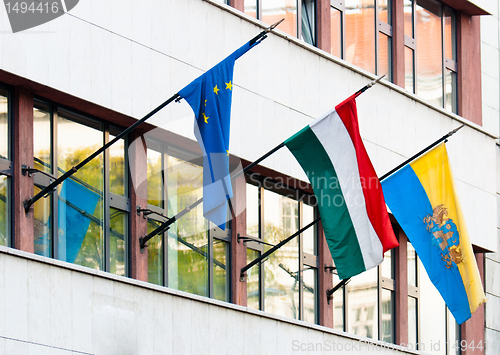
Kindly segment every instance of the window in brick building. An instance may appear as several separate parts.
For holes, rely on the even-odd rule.
[[[393,343],[395,339],[394,332],[396,322],[394,309],[395,295],[394,281],[395,275],[395,269],[394,260],[392,256],[393,251],[386,251],[383,263],[376,268],[371,269],[353,277],[347,285],[337,290],[333,295],[333,325],[334,329],[344,331],[364,337],[381,340],[386,342]],[[333,280],[333,285],[339,284],[340,280],[334,271]]]
[[[10,187],[12,174],[11,164],[10,137],[10,118],[9,97],[9,93],[7,90],[0,88],[0,245],[9,246],[10,242],[11,199]]]
[[[103,153],[92,160],[60,185],[54,192],[34,203],[34,239],[35,253],[41,255],[120,275],[128,275],[127,249],[128,245],[128,218],[130,210],[129,206],[125,141],[120,140]],[[61,176],[83,160],[119,133],[119,129],[100,122],[40,101],[35,101],[34,114],[34,166],[42,173],[34,173],[36,194],[51,182],[50,176]]]
[[[330,4],[331,34],[331,53],[361,68],[378,75],[386,75],[386,79],[390,81],[392,77],[392,23],[391,0],[331,0]]]
[[[279,29],[293,36],[301,39],[310,44],[315,45],[316,41],[315,6],[315,0],[244,0],[244,11],[249,15],[263,21],[268,24],[272,24],[284,18],[284,22],[277,27]]]
[[[437,106],[443,107],[450,111],[457,113],[457,69],[456,46],[456,18],[453,10],[436,1],[430,0],[405,0],[405,88]]]
[[[148,282],[191,293],[226,301],[230,300],[229,279],[230,221],[226,226],[226,231],[223,231],[204,218],[202,203],[174,223],[171,228],[148,241]],[[147,163],[148,207],[153,213],[148,215],[148,232],[151,232],[166,220],[166,216],[172,217],[202,197],[203,191],[203,169],[199,160],[178,151],[172,147],[148,140]]]
[[[248,307],[262,310],[289,318],[304,320],[311,323],[317,323],[318,319],[317,301],[318,295],[318,263],[316,237],[316,227],[311,227],[272,254],[262,264],[251,267],[247,272],[247,293]],[[263,242],[247,241],[247,263],[253,261],[272,246],[285,239],[315,219],[315,209],[301,198],[297,198],[297,191],[281,188],[268,182],[263,186],[258,179],[253,176],[249,179],[256,184],[247,184],[247,235]]]

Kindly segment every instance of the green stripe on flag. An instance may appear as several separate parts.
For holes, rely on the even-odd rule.
[[[328,246],[337,268],[339,279],[345,279],[358,274],[366,270],[359,244],[351,218],[340,187],[336,172],[330,159],[322,145],[312,130],[308,126],[284,142],[305,171],[311,183],[318,202],[319,211]]]

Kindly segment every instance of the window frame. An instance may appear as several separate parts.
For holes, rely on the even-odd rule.
[[[15,177],[13,166],[12,148],[12,144],[14,140],[13,119],[13,110],[14,106],[13,99],[14,98],[13,91],[10,87],[3,85],[0,85],[0,89],[5,91],[7,100],[7,146],[8,152],[6,159],[0,157],[0,176],[6,176],[7,186],[7,199],[6,203],[7,217],[6,221],[7,225],[6,247],[12,247],[13,243],[13,233],[14,218],[12,188],[13,180]]]
[[[130,181],[128,165],[128,138],[124,137],[124,196],[118,195],[110,192],[110,154],[108,149],[102,153],[103,165],[103,219],[102,223],[103,233],[103,246],[104,252],[101,271],[110,272],[111,259],[110,258],[110,241],[111,237],[110,222],[110,209],[112,208],[127,214],[127,219],[124,237],[125,248],[124,255],[124,277],[130,277],[131,263],[130,251],[130,225],[131,221],[130,194]],[[99,131],[102,135],[102,145],[106,144],[109,140],[110,129],[113,131],[120,131],[121,129],[102,120],[79,113],[40,97],[35,97],[33,101],[33,109],[40,108],[49,113],[50,117],[50,145],[51,163],[50,174],[57,177],[59,172],[58,153],[59,149],[58,144],[58,126],[59,116],[63,114],[64,118],[76,123],[91,127]],[[50,211],[50,217],[51,225],[55,226],[58,219],[58,204],[54,202],[59,200],[59,194],[56,188],[51,194]],[[55,259],[59,259],[58,246],[58,228],[51,228],[50,253],[49,257]],[[48,177],[41,174],[34,174],[34,185],[42,188],[48,185],[50,182]]]
[[[317,8],[317,4],[318,0],[294,0],[296,5],[296,30],[297,28],[296,34],[292,35],[292,36],[301,40],[307,43],[303,38],[302,23],[302,10],[304,2],[309,2],[307,1],[313,2],[314,8],[313,14],[312,29],[312,41],[311,45],[317,46],[317,33],[318,31],[316,18]],[[256,19],[263,21],[263,16],[262,12],[263,6],[262,1],[268,1],[266,0],[254,0],[256,5]]]
[[[380,65],[380,44],[379,35],[382,34],[390,38],[391,47],[388,51],[388,60],[389,68],[387,80],[392,82],[394,66],[392,59],[394,57],[393,52],[393,26],[380,20],[379,12],[380,0],[374,0],[374,7],[377,11],[374,11],[375,35],[374,42],[375,40],[375,64],[376,72],[373,74],[380,75],[381,70]],[[341,55],[340,59],[346,60],[346,54],[347,50],[346,45],[346,9],[345,0],[330,0],[330,12],[332,8],[340,12],[341,18],[341,32],[340,36],[341,48]],[[393,23],[392,16],[393,18],[392,1],[398,1],[396,0],[387,0],[390,2],[388,6],[388,14],[391,19],[391,23]]]
[[[451,104],[451,111],[459,116],[458,103],[458,85],[457,81],[458,71],[458,59],[449,58],[446,56],[445,39],[446,32],[445,28],[446,24],[445,21],[446,17],[445,14],[446,10],[453,14],[451,26],[452,26],[452,52],[456,58],[457,36],[457,13],[454,9],[440,1],[434,0],[426,0],[438,4],[440,13],[439,17],[441,22],[441,48],[442,52],[441,65],[442,74],[441,83],[442,87],[441,91],[442,105],[437,107],[447,108],[446,76],[447,70],[451,71],[452,75],[452,91],[450,96],[452,101]],[[413,37],[404,34],[404,46],[412,50],[413,60],[413,84],[412,93],[419,95],[417,82],[418,80],[418,73],[417,52],[419,51],[417,37],[418,33],[416,10],[418,0],[411,0],[412,6],[412,15]],[[453,85],[453,74],[455,77],[455,85]]]
[[[250,236],[259,241],[252,241],[250,240],[245,242],[246,248],[257,252],[257,257],[260,257],[270,246],[260,242],[264,242],[264,216],[265,214],[264,189],[292,199],[298,202],[298,209],[299,229],[304,227],[304,221],[303,210],[304,200],[308,201],[307,205],[314,207],[314,218],[317,218],[318,212],[314,202],[314,196],[301,191],[285,187],[278,182],[271,182],[261,175],[254,173],[247,173],[245,176],[248,185],[256,186],[258,190],[258,221],[259,225],[258,230],[258,236]],[[299,290],[298,294],[299,302],[299,315],[298,320],[304,320],[304,279],[303,274],[305,267],[316,269],[314,303],[314,324],[318,324],[320,315],[319,304],[319,290],[320,276],[318,242],[318,234],[319,236],[318,224],[310,227],[314,229],[314,240],[316,255],[304,252],[304,238],[302,233],[297,236],[298,246],[298,272],[300,276],[298,286]],[[265,311],[265,269],[263,266],[264,261],[252,267],[258,268],[257,272],[259,280],[259,310]],[[246,260],[247,264],[253,260]]]
[[[214,241],[221,241],[226,243],[228,257],[226,261],[226,300],[223,302],[231,302],[232,296],[231,273],[231,256],[232,228],[231,221],[227,222],[225,232],[217,228],[210,221],[206,220],[207,226],[207,270],[208,294],[204,297],[214,298],[214,292],[215,288],[214,283],[215,278],[214,273]],[[168,192],[165,186],[167,179],[164,175],[166,170],[166,160],[168,156],[172,156],[176,158],[191,162],[200,157],[196,155],[191,155],[183,150],[177,149],[175,145],[170,144],[166,142],[163,143],[152,139],[146,138],[147,146],[147,150],[153,150],[161,154],[162,187],[161,185],[162,208],[148,203],[147,208],[154,212],[147,215],[148,223],[150,219],[160,224],[165,222],[169,218],[174,216],[168,216],[168,204],[164,203],[168,200]],[[169,274],[168,249],[168,230],[154,236],[161,238],[162,265],[160,286],[169,287],[168,272]],[[201,160],[195,164],[201,166]]]

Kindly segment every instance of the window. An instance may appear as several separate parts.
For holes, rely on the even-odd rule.
[[[456,24],[455,11],[438,2],[431,0],[405,0],[405,88],[409,91],[413,92],[437,106],[443,107],[450,111],[457,113],[457,90],[456,33]]]
[[[12,173],[11,162],[10,139],[10,105],[9,92],[1,87],[0,90],[0,245],[6,246],[10,246],[11,238],[10,239],[11,213],[11,195],[10,188]]]
[[[224,301],[230,301],[229,278],[230,222],[224,231],[213,225],[204,218],[201,204],[178,220],[166,232],[157,235],[148,242],[148,282]],[[152,231],[165,221],[167,216],[172,217],[202,197],[203,193],[203,170],[201,160],[158,142],[148,141],[147,160],[148,207],[151,211],[148,215],[148,232]]]
[[[383,263],[378,267],[364,272],[352,278],[350,282],[345,286],[337,290],[333,295],[333,315],[334,329],[340,330],[355,334],[359,336],[382,340],[386,342],[393,343],[395,339],[394,336],[395,320],[394,315],[394,304],[395,300],[394,289],[394,262],[392,256],[392,251],[386,251]],[[333,279],[333,285],[339,284],[340,280],[334,272]]]
[[[251,268],[247,271],[247,301],[248,307],[261,310],[290,318],[303,320],[313,323],[317,323],[318,271],[318,263],[316,237],[316,228],[312,227],[270,255],[268,259],[259,265]],[[247,236],[258,240],[247,242],[247,263],[251,262],[274,245],[285,239],[315,219],[315,210],[307,201],[307,196],[300,196],[299,191],[294,191],[282,188],[265,180],[266,189],[257,177],[253,175],[248,178],[255,184],[247,184]]]
[[[331,53],[336,56],[377,75],[386,75],[386,79],[391,81],[392,73],[392,25],[391,0],[331,0],[330,14],[331,24]]]
[[[284,22],[277,27],[279,29],[293,36],[301,39],[310,44],[315,45],[316,41],[315,6],[315,0],[244,0],[244,12],[268,24],[273,24],[284,18]],[[297,9],[302,9],[298,13]]]
[[[103,270],[119,275],[127,275],[128,217],[130,210],[128,195],[127,169],[125,156],[125,142],[120,140],[59,185],[56,191],[34,204],[34,231],[35,253],[99,270]],[[40,101],[36,101],[34,109],[34,156],[35,168],[41,172],[35,173],[35,193],[39,192],[52,181],[52,176],[61,176],[102,146],[119,133],[118,129]]]

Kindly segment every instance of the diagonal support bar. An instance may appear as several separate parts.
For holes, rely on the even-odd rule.
[[[108,148],[122,138],[127,135],[148,119],[173,101],[180,97],[178,93],[177,93],[171,97],[153,110],[141,119],[120,133],[112,140],[100,148],[78,164],[70,169],[65,173],[43,189],[36,195],[28,200],[24,201],[24,206],[26,214],[28,213],[32,205],[41,198],[52,191],[60,184],[75,173],[81,168]]]
[[[240,274],[240,281],[244,281],[244,273],[249,269],[266,258],[280,248],[289,242],[297,236],[302,233],[306,230],[320,221],[322,219],[318,218],[299,230],[273,247],[263,254],[258,258],[254,260],[241,269]]]

